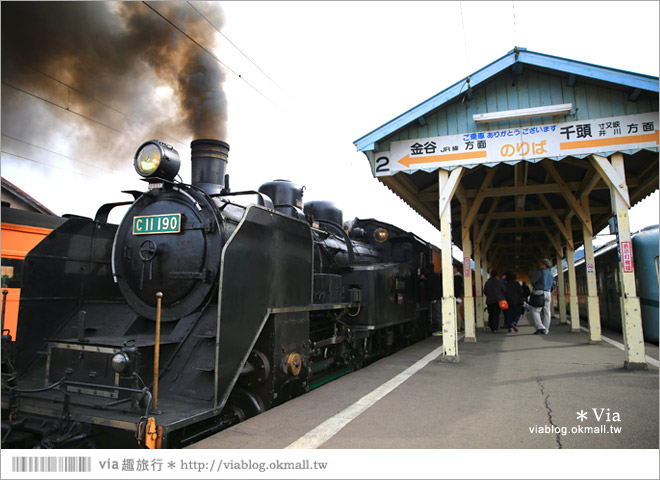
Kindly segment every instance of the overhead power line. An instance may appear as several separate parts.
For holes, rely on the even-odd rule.
[[[511,5],[512,5],[513,21],[513,26],[514,42],[514,46],[518,46],[517,39],[517,32],[516,19],[514,2],[512,0]]]
[[[32,66],[18,58],[13,58],[18,62],[24,66],[83,96],[97,103],[122,116],[128,120],[135,120],[142,125],[150,128],[150,126],[141,120],[136,119],[132,116],[85,92],[49,74]],[[34,97],[64,109],[72,113],[83,116],[83,117],[92,121],[96,120],[84,116],[74,111],[67,107],[64,107],[48,100],[14,86],[6,83],[9,86]],[[168,138],[187,148],[187,144],[164,132],[158,131],[154,132]],[[100,122],[96,122],[106,127],[112,129],[114,128]]]
[[[275,102],[246,80],[239,74],[223,62],[214,54],[209,50],[194,39],[161,13],[159,12],[145,1],[141,2],[159,16],[174,28],[214,59],[220,64],[244,82],[276,107],[280,108]]]
[[[192,8],[212,27],[222,36],[239,52],[249,61],[265,76],[276,86],[288,97],[288,95],[286,91],[262,69],[251,59],[236,45],[214,24],[198,9],[189,1],[187,1],[188,5]]]
[[[0,150],[1,153],[8,155],[38,164],[46,166],[46,167],[63,171],[69,173],[95,179],[98,180],[102,180],[103,178],[97,175],[92,175],[85,173],[75,171],[71,169],[65,168],[50,164],[37,160],[20,155],[4,150]],[[110,172],[116,174],[119,172]]]
[[[115,174],[119,173],[119,172],[101,167],[96,164],[91,164],[56,151],[47,148],[12,136],[2,132],[2,136],[21,143],[56,155],[71,160],[77,164],[85,165],[96,170],[103,170],[109,173]],[[17,154],[2,150],[5,153],[22,158],[26,158],[21,156]],[[52,166],[35,160],[30,160],[37,163],[41,163],[45,165]],[[62,167],[51,166],[54,168],[60,168]]]
[[[11,84],[5,81],[1,81],[2,84],[21,92],[38,99],[43,101],[49,104],[71,113],[75,115],[79,116],[89,121],[96,123],[116,132],[121,134],[123,132],[111,126],[87,116],[60,105],[28,91]]]

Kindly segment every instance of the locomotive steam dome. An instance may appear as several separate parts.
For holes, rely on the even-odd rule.
[[[316,220],[329,221],[343,228],[343,213],[333,202],[327,201],[311,201],[306,203],[305,202],[304,210],[305,214],[311,215]]]
[[[290,181],[278,179],[264,184],[259,187],[258,191],[263,194],[267,195],[272,201],[276,210],[285,214],[292,216],[297,217],[297,210],[301,210],[303,207],[302,199],[305,187],[301,187]]]
[[[114,275],[121,291],[128,303],[141,315],[151,319],[156,318],[156,293],[162,292],[162,321],[171,321],[184,317],[201,307],[212,291],[219,269],[221,252],[224,241],[220,219],[210,197],[194,188],[177,185],[167,185],[163,188],[151,189],[134,202],[119,225],[114,241],[112,263]],[[214,185],[215,181],[211,180],[203,183]],[[220,159],[222,166],[227,161]]]

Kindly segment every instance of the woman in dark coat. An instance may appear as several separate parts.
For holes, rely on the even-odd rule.
[[[486,301],[489,318],[488,319],[489,326],[492,332],[496,333],[499,325],[500,307],[499,302],[506,299],[502,282],[497,277],[497,272],[494,270],[490,272],[490,277],[484,286],[484,294],[486,297]]]
[[[504,291],[506,299],[509,305],[509,309],[505,311],[506,325],[509,333],[513,330],[518,331],[517,324],[521,316],[524,299],[524,292],[522,287],[519,282],[516,281],[516,273],[508,273],[506,276],[506,282],[504,286]]]

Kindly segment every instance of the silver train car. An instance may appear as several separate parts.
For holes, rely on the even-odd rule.
[[[644,341],[658,344],[659,334],[659,225],[654,225],[645,228],[632,235],[633,257],[636,280],[636,286],[637,294],[640,300]],[[597,249],[594,253],[596,267],[597,283],[601,321],[602,326],[622,332],[620,299],[621,295],[621,282],[619,268],[619,257],[616,239]],[[576,278],[580,316],[587,318],[587,285],[584,258],[576,262]],[[568,272],[565,268],[563,272],[566,288],[565,294],[568,306],[569,295],[568,286]]]

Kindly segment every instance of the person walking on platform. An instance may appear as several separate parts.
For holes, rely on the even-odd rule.
[[[551,292],[554,281],[553,277],[549,269],[552,265],[549,259],[544,258],[539,266],[531,281],[532,289],[531,295],[543,295],[544,302],[542,307],[530,306],[530,311],[534,320],[536,330],[535,334],[548,334],[551,322]]]
[[[486,297],[486,301],[488,314],[488,321],[490,330],[494,333],[498,331],[500,312],[500,307],[499,303],[501,300],[505,300],[504,288],[502,283],[497,276],[497,271],[493,270],[490,273],[490,277],[484,286],[484,293]]]
[[[457,307],[457,330],[461,332],[464,328],[464,307],[463,303],[464,297],[464,280],[461,274],[461,264],[453,264],[454,278],[454,295],[456,299]]]
[[[504,291],[506,299],[509,305],[509,309],[505,311],[506,327],[507,325],[508,332],[512,332],[512,329],[518,332],[517,324],[521,316],[524,299],[524,294],[523,289],[519,282],[516,281],[516,273],[508,273],[506,276],[506,282],[504,286]]]

